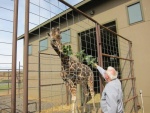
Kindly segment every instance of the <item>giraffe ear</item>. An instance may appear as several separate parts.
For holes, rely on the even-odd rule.
[[[50,33],[47,33],[48,36],[50,36]]]
[[[56,29],[53,27],[50,29],[53,31]]]
[[[50,33],[46,33],[49,35],[47,36],[53,36],[53,35],[55,32],[55,28],[53,26],[50,31]]]
[[[60,31],[60,29],[61,28],[57,27],[57,31]]]
[[[57,27],[57,30],[59,30],[59,27]]]

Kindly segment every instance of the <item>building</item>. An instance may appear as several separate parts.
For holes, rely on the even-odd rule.
[[[148,46],[150,41],[148,33],[149,33],[150,25],[150,13],[149,15],[150,7],[150,1],[148,0],[106,0],[108,1],[102,0],[85,0],[80,3],[76,5],[76,7],[97,21],[102,25],[104,25],[110,28],[112,27],[112,30],[132,41],[132,57],[134,60],[134,74],[136,78],[136,90],[139,96],[139,101],[141,104],[141,100],[139,92],[141,89],[143,93],[144,107],[145,113],[149,113],[150,96],[150,92],[148,89],[148,83],[150,82],[149,77],[147,73],[149,70],[150,60],[147,59],[150,57],[150,53],[148,51]],[[32,63],[30,63],[30,69],[31,71],[28,73],[38,73],[32,70],[37,70],[39,66],[35,66],[34,63],[38,63],[38,58],[31,56],[34,55],[38,56],[38,51],[40,50],[45,53],[49,53],[54,54],[56,53],[47,48],[51,48],[47,38],[46,34],[49,30],[50,26],[59,26],[61,27],[61,31],[65,34],[74,35],[71,37],[76,37],[81,34],[83,37],[82,33],[84,34],[84,33],[89,31],[89,34],[94,31],[94,23],[85,20],[86,19],[82,16],[80,17],[74,12],[70,9],[67,10],[59,14],[47,21],[36,27],[30,31],[30,35],[29,44],[29,54],[31,54],[29,57],[30,61],[37,61]],[[80,45],[79,46],[79,41],[77,38],[73,38],[70,40],[69,36],[64,42],[68,41],[72,43],[74,43],[72,49],[73,47],[74,52],[78,52]],[[79,29],[81,32],[70,31],[69,27],[70,28],[72,28],[73,24],[78,24],[82,26],[87,27],[87,29],[82,29],[82,27]],[[57,59],[57,63],[53,61],[49,61],[53,64],[53,69],[51,70],[59,71],[60,69],[61,68],[56,65],[59,61],[60,62],[58,58],[54,57]],[[72,13],[72,11],[75,16],[72,21],[72,15],[68,15]],[[67,13],[67,17],[68,21],[63,20],[63,16],[65,19]],[[80,22],[84,21],[88,23],[88,25],[85,24]],[[45,68],[50,68],[44,66],[43,69],[48,70]],[[56,82],[60,83],[63,81],[59,80]],[[39,34],[40,32],[40,35],[33,35],[35,34]],[[22,39],[23,36],[18,37]],[[48,60],[44,61],[42,62],[48,62]],[[39,49],[36,45],[40,46]],[[46,82],[49,83],[49,81]],[[44,45],[46,44],[47,46]]]

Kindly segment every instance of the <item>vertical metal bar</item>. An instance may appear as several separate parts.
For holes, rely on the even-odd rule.
[[[66,88],[66,95],[67,101],[66,99],[67,103],[67,107],[69,104],[69,95],[68,91],[69,87],[67,85]]]
[[[131,73],[131,77],[134,77],[133,62],[132,57],[132,52],[131,47],[132,49],[132,44],[133,43],[129,42],[129,56],[131,60],[130,63]],[[136,92],[135,83],[135,79],[132,79],[132,84],[133,92],[133,96],[136,96]],[[134,105],[135,113],[138,113],[137,104],[137,98],[134,98],[133,101]]]
[[[8,95],[9,93],[10,87],[9,80],[10,82],[9,77],[9,68],[8,71],[8,75],[7,73],[8,77]]]
[[[20,98],[20,85],[21,81],[20,76],[20,60],[19,62],[19,69],[18,82],[18,92]]]
[[[101,37],[100,31],[100,27],[96,22],[96,32],[97,46],[98,60],[98,66],[99,64],[102,68],[103,67],[102,54],[102,50]],[[102,77],[100,77],[100,92],[102,95],[103,87],[104,87],[102,83],[103,79],[102,81]]]
[[[14,9],[13,24],[13,35],[12,50],[12,74],[11,81],[12,79],[11,83],[12,85],[11,92],[11,113],[16,113],[16,65],[17,51],[17,33],[18,19],[18,0],[15,0],[14,3]]]
[[[31,0],[26,0],[25,3],[25,30],[24,45],[24,65],[23,72],[24,70],[23,75],[23,113],[28,113],[28,45],[29,31],[29,1]]]
[[[39,69],[38,73],[39,77],[38,81],[39,87],[38,86],[39,90],[38,88],[39,91],[39,95],[38,93],[39,99],[39,112],[41,112],[41,69],[40,71],[41,67],[40,62],[40,56],[41,58],[40,53],[39,51],[38,64],[38,71]]]

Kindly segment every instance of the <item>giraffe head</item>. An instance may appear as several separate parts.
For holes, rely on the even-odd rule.
[[[50,31],[50,33],[47,33],[51,42],[51,44],[60,50],[61,50],[62,44],[61,43],[61,39],[60,30],[57,26],[57,28],[52,28]]]
[[[57,28],[52,28],[50,32],[49,34],[48,32],[48,36],[50,37],[50,40],[55,40],[60,42],[61,39],[60,30],[57,26]]]

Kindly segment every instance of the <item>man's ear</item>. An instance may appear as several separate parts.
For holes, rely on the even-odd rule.
[[[105,77],[107,79],[110,77],[106,74]]]

